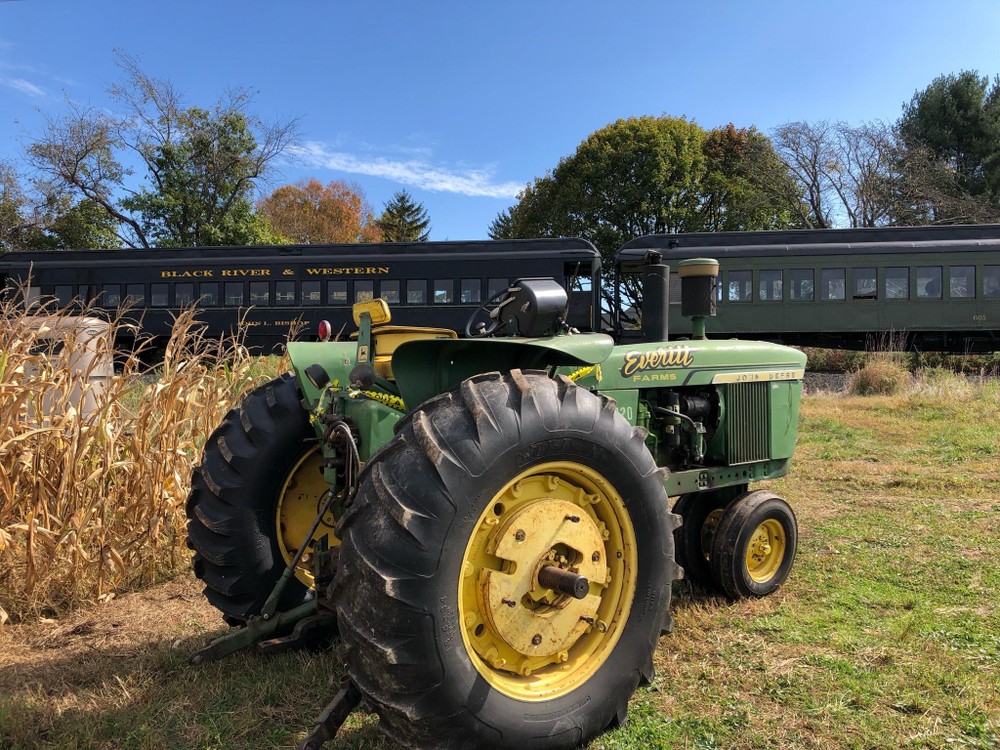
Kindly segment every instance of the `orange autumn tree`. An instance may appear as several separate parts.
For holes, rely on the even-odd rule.
[[[325,186],[314,178],[278,188],[270,195],[257,202],[258,211],[267,218],[273,230],[293,243],[310,244],[376,242],[381,241],[381,231],[375,223],[375,216],[360,187],[340,181],[332,181]]]

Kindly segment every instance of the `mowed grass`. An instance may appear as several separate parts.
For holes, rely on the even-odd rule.
[[[876,398],[809,396],[803,403],[800,443],[792,475],[770,485],[794,505],[800,524],[799,555],[788,585],[768,599],[733,603],[678,584],[674,605],[675,630],[659,642],[656,681],[634,695],[628,725],[593,740],[592,748],[1000,748],[1000,615],[996,603],[1000,582],[1000,410],[997,387],[942,378],[920,381],[908,395]],[[267,657],[250,652],[201,668],[187,666],[187,656],[220,630],[216,613],[204,603],[190,575],[60,619],[0,629],[0,748],[296,748],[336,688],[342,668],[335,654],[299,652]],[[388,748],[371,714],[356,712],[330,748]]]

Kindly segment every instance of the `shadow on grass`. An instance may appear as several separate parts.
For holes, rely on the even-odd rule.
[[[265,656],[250,648],[220,661],[198,667],[188,665],[189,656],[208,642],[206,635],[155,641],[123,651],[119,645],[84,644],[68,653],[66,649],[39,650],[37,660],[0,668],[0,744],[7,750],[46,748],[185,749],[206,748],[296,748],[334,694],[343,668],[334,651],[296,651]],[[328,748],[390,748],[390,744],[377,732],[375,716],[356,711]]]

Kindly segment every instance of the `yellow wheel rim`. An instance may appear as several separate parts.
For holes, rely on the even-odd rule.
[[[711,559],[711,549],[713,540],[720,521],[725,511],[725,508],[718,508],[708,514],[702,526],[700,537],[701,550],[703,558],[707,561]]]
[[[746,551],[746,565],[749,575],[754,582],[763,583],[769,581],[777,572],[784,560],[787,543],[785,531],[780,522],[774,519],[768,519],[763,522],[754,530]]]
[[[476,669],[495,689],[518,700],[539,701],[565,695],[589,680],[609,658],[624,630],[635,595],[637,571],[636,534],[622,497],[598,471],[574,462],[548,462],[521,473],[505,485],[486,506],[475,527],[465,551],[459,583],[459,620],[462,639]],[[539,582],[539,570],[552,565],[589,580],[589,592],[582,600],[546,587]]]
[[[329,489],[322,472],[323,456],[318,446],[314,446],[299,459],[287,476],[279,495],[276,512],[276,527],[278,531],[278,543],[285,565],[291,562],[317,515]],[[308,550],[295,568],[296,579],[310,588],[314,587],[313,554]],[[317,528],[312,538],[314,542],[325,536],[330,547],[340,544],[333,531],[336,520],[329,513]]]

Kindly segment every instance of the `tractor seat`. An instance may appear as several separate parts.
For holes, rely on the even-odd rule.
[[[416,340],[443,339],[458,339],[458,333],[452,329],[412,326],[383,325],[373,327],[371,331],[373,354],[372,362],[376,375],[387,380],[394,380],[391,366],[393,353],[400,344]],[[350,338],[357,339],[357,333],[352,333]]]

